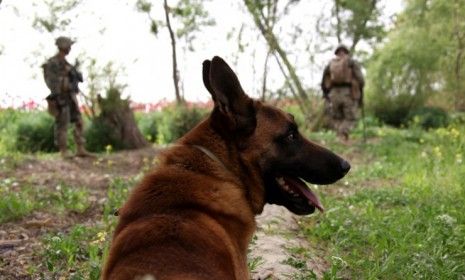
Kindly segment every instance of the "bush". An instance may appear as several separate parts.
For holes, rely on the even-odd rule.
[[[163,116],[162,112],[154,112],[146,114],[142,114],[137,117],[138,121],[138,126],[141,132],[148,141],[152,142],[156,142],[158,133],[158,126],[161,121]]]
[[[92,152],[101,152],[106,150],[109,145],[112,150],[120,150],[124,148],[123,144],[110,126],[104,121],[99,116],[91,121],[91,124],[85,132],[86,144],[86,149]]]
[[[369,108],[372,112],[374,116],[382,122],[394,126],[399,127],[402,125],[407,125],[409,121],[409,116],[410,112],[415,110],[421,106],[415,101],[416,97],[412,96],[404,95],[392,97],[383,97],[379,96],[378,100],[371,102]]]
[[[448,125],[449,121],[449,117],[446,111],[441,108],[435,107],[421,107],[417,109],[410,112],[408,116],[408,120],[414,125],[418,125],[425,129],[434,128],[444,127]]]
[[[21,117],[18,121],[15,134],[15,147],[18,151],[25,152],[51,152],[57,150],[54,141],[54,121],[52,117],[45,112],[31,112]]]
[[[159,123],[157,127],[157,142],[160,144],[165,144],[170,143],[176,140],[182,136],[190,130],[199,123],[202,119],[206,117],[208,111],[206,109],[194,108],[189,108],[183,105],[178,105],[165,108],[162,112],[162,116]]]
[[[452,113],[451,113],[449,117],[450,117],[450,122],[455,124],[458,125],[465,124],[465,112],[454,112]]]
[[[11,109],[7,109],[5,110],[0,110],[0,155],[5,155],[9,154],[16,149],[16,133],[17,123],[21,116],[21,112]]]

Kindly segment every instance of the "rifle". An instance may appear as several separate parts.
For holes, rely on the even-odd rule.
[[[79,83],[82,82],[83,82],[83,78],[82,73],[78,71],[77,66],[78,68],[79,64],[80,63],[76,62],[75,66],[73,66],[69,72],[70,89],[71,93],[77,93],[80,91],[79,87]]]

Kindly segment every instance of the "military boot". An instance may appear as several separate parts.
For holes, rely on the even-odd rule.
[[[62,158],[65,159],[69,159],[73,157],[72,154],[68,151],[67,144],[66,134],[62,133],[60,133],[59,132],[58,137],[57,145]]]
[[[78,157],[82,157],[97,158],[95,157],[97,156],[92,153],[88,152],[85,148],[83,144],[77,144],[76,155]]]

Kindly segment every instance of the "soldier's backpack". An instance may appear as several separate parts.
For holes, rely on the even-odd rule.
[[[349,64],[349,59],[348,55],[343,57],[337,57],[332,59],[329,66],[331,83],[332,85],[343,84],[350,84],[352,81],[352,72],[351,68]]]

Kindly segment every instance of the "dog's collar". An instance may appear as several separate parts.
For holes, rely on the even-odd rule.
[[[213,152],[206,148],[202,146],[198,145],[192,145],[192,147],[196,148],[202,152],[210,158],[221,165],[224,169],[229,171],[229,170],[225,165]]]

